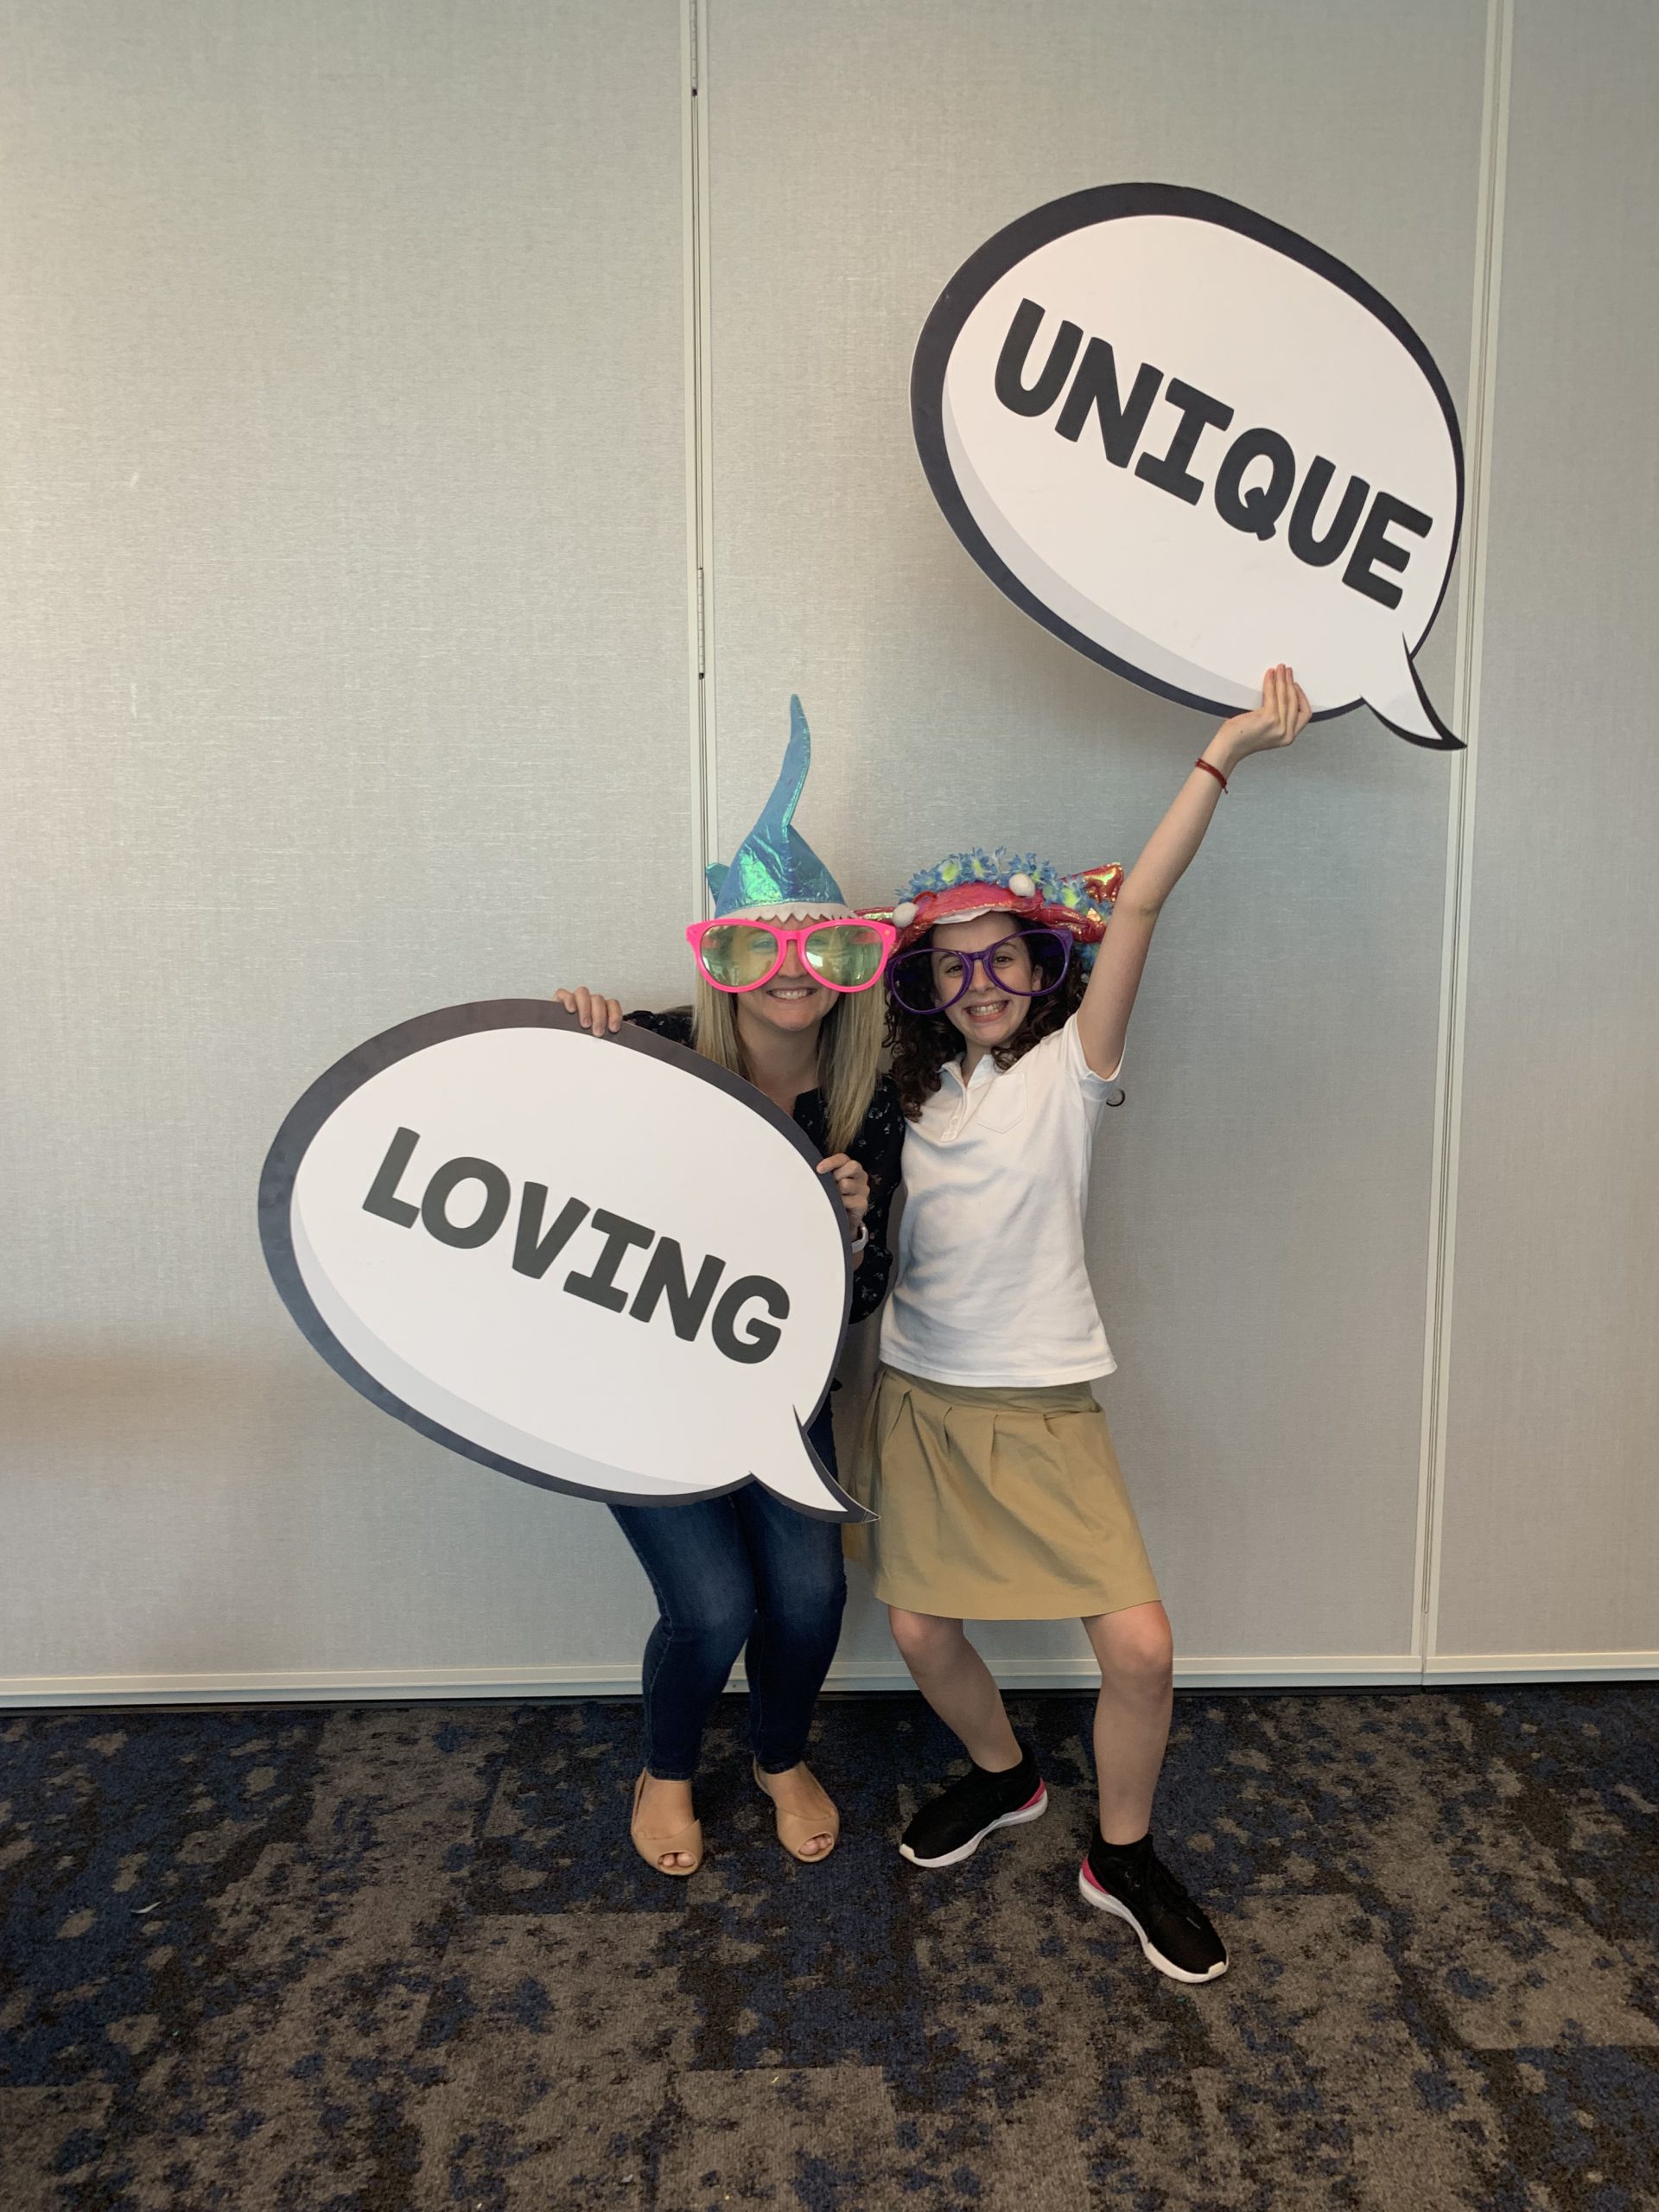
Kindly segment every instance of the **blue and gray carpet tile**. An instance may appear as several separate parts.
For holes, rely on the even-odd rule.
[[[927,1786],[953,1770],[949,1742],[913,1698],[827,1700],[812,1758],[846,1815],[842,1847],[817,1868],[786,1860],[747,1771],[741,1704],[728,1699],[709,1743],[700,1798],[710,1855],[690,1884],[656,1876],[626,1844],[639,1715],[627,1702],[0,1715],[0,2206],[7,2212],[340,2212],[765,2207],[771,2212],[1633,2212],[1659,2204],[1659,1690],[1632,1686],[1370,1695],[1182,1697],[1159,1814],[1166,1852],[1230,1942],[1231,1972],[1190,1992],[1149,1970],[1127,1927],[1083,1905],[1074,1879],[1090,1825],[1087,1700],[1064,1694],[1015,1700],[1052,1788],[1051,1812],[943,1875],[908,1866],[893,1846]]]

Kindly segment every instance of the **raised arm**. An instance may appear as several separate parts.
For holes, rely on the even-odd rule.
[[[1077,1018],[1079,1037],[1089,1067],[1103,1077],[1116,1074],[1154,927],[1163,906],[1198,850],[1224,787],[1239,764],[1255,752],[1289,746],[1306,725],[1312,709],[1289,667],[1281,664],[1267,671],[1260,705],[1223,723],[1200,757],[1210,767],[1195,766],[1122,886]]]

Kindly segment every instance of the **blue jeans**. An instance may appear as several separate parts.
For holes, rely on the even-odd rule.
[[[660,1614],[646,1645],[642,1675],[646,1767],[658,1778],[690,1781],[695,1775],[703,1729],[739,1655],[747,1644],[749,1734],[753,1755],[763,1772],[783,1773],[802,1759],[817,1695],[836,1647],[846,1592],[839,1524],[808,1518],[752,1483],[727,1496],[671,1506],[613,1505],[610,1509],[651,1580]],[[808,1433],[821,1459],[832,1473],[836,1466],[828,1403]]]

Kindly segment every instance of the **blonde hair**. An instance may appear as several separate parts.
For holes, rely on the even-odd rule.
[[[879,982],[860,992],[839,993],[821,1021],[817,1046],[818,1086],[826,1102],[828,1150],[832,1154],[847,1151],[869,1109],[877,1079],[885,1021],[885,995]],[[691,1044],[696,1051],[746,1080],[753,1080],[741,1047],[733,994],[714,990],[700,975],[696,980]]]

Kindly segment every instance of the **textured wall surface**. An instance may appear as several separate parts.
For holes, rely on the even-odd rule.
[[[1580,16],[1522,0],[1516,27],[1473,861],[1467,1035],[1453,1286],[1450,1416],[1438,1646],[1441,1654],[1653,1650],[1659,1643],[1659,1001],[1652,972],[1659,934],[1659,791],[1654,783],[1653,702],[1659,691],[1658,425],[1649,404],[1659,335],[1659,278],[1652,238],[1659,170],[1649,109],[1659,72],[1659,14],[1638,0],[1598,9],[1591,37]]]
[[[858,898],[961,843],[1033,845],[1068,866],[1135,856],[1208,726],[1095,668],[1019,614],[969,563],[925,490],[907,421],[910,349],[938,289],[976,244],[1039,201],[1108,178],[1168,178],[1236,197],[1350,259],[1417,325],[1463,405],[1481,287],[1485,0],[1029,3],[703,0],[702,229],[683,194],[685,0],[116,3],[0,0],[0,585],[9,620],[0,669],[0,1133],[11,1168],[0,1272],[0,1683],[353,1688],[626,1682],[650,1610],[642,1580],[602,1510],[528,1490],[429,1446],[357,1399],[305,1347],[264,1279],[252,1213],[259,1161],[287,1106],[340,1052],[405,1014],[584,979],[646,1004],[677,1001],[702,833],[688,644],[688,270],[694,233],[706,272],[710,760],[722,857],[766,794],[798,689],[818,745],[803,825]],[[1659,61],[1650,9],[1610,0],[1596,23],[1525,0],[1516,10],[1473,823],[1437,1646],[1441,1655],[1652,1651],[1656,1620],[1653,893],[1648,748],[1658,453],[1641,409],[1659,313],[1645,221],[1658,178],[1643,98]],[[1440,1056],[1448,1031],[1447,822],[1464,769],[1399,743],[1362,710],[1246,771],[1162,925],[1129,1044],[1128,1106],[1103,1130],[1090,1249],[1119,1370],[1106,1399],[1189,1666],[1330,1675],[1413,1666]],[[1023,1680],[1079,1668],[1082,1638],[1065,1625],[999,1630],[987,1648]],[[842,1679],[893,1679],[897,1657],[856,1583]],[[1454,695],[1455,598],[1424,657],[1437,700]],[[849,1421],[873,1350],[869,1328],[847,1357]]]
[[[920,862],[973,842],[1036,848],[1069,868],[1135,856],[1211,724],[1104,673],[1027,620],[975,569],[938,513],[916,462],[907,410],[910,351],[938,290],[974,246],[1029,207],[1104,178],[1158,177],[1216,189],[1311,235],[1362,270],[1417,326],[1460,393],[1470,350],[1485,19],[1481,5],[1358,9],[1042,4],[963,12],[947,0],[908,6],[718,0],[709,67],[717,709],[723,804],[755,747],[767,755],[783,692],[799,688],[822,741],[811,821],[860,892],[884,893]],[[1411,1639],[1449,761],[1400,743],[1363,711],[1315,731],[1292,757],[1249,764],[1163,921],[1129,1039],[1126,1108],[1104,1125],[1096,1173],[1091,1255],[1118,1367],[1105,1399],[1184,1649],[1190,1654],[1407,1654]],[[1070,1628],[999,1631],[1001,1652],[1082,1649]],[[1427,658],[1443,683],[1451,659],[1448,616]],[[850,1649],[879,1649],[886,1627],[869,1621]]]
[[[631,1561],[603,1514],[500,1478],[419,1440],[346,1390],[303,1344],[266,1281],[253,1224],[259,1162],[288,1105],[339,1053],[397,1019],[451,1001],[546,989],[557,962],[642,995],[673,969],[692,875],[687,696],[679,20],[676,7],[518,4],[126,5],[7,8],[0,75],[0,398],[6,447],[4,708],[6,1153],[16,1162],[3,1259],[6,1517],[0,1676],[360,1669],[578,1657],[615,1636],[618,1599],[644,1612]]]

